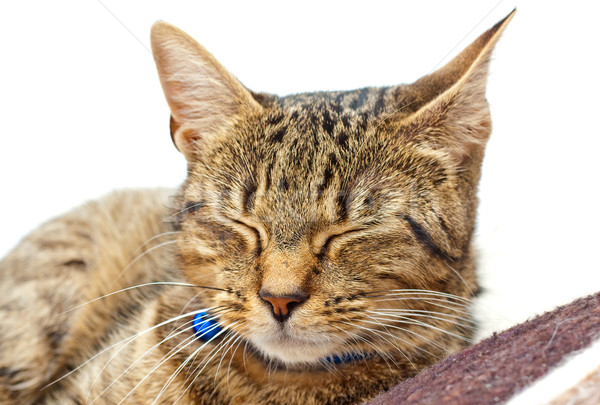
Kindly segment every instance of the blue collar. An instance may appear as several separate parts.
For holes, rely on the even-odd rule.
[[[218,323],[216,316],[210,314],[206,311],[201,311],[195,315],[193,322],[193,328],[198,339],[204,342],[207,342],[219,335],[222,330]],[[372,357],[372,354],[364,353],[342,353],[344,354],[325,357],[325,361],[331,364],[342,364],[365,359]]]

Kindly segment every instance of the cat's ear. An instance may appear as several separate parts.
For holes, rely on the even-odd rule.
[[[488,71],[492,51],[501,34],[516,12],[514,9],[510,14],[478,38],[445,66],[409,86],[399,86],[396,91],[396,108],[401,111],[400,132],[402,139],[426,144],[437,149],[444,149],[458,165],[465,165],[473,159],[477,160],[481,158],[485,144],[491,132],[491,122],[488,105],[485,94]]]
[[[181,30],[165,22],[158,21],[151,28],[151,45],[161,84],[171,111],[171,135],[176,146],[189,160],[195,155],[196,151],[202,148],[202,143],[222,133],[240,118],[258,112],[261,108],[246,88],[234,77],[203,47]]]

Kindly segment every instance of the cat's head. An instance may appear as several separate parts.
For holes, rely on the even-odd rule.
[[[163,22],[153,25],[152,46],[161,81],[172,114],[171,127],[173,141],[189,162],[187,179],[181,190],[179,255],[186,277],[193,283],[225,290],[205,293],[202,301],[211,307],[225,327],[230,327],[266,358],[290,365],[319,363],[329,356],[360,352],[396,358],[409,354],[440,353],[458,348],[469,335],[468,300],[477,289],[471,245],[477,201],[476,194],[483,151],[491,130],[485,87],[491,50],[511,16],[487,31],[444,67],[408,86],[303,94],[283,98],[250,92],[187,34]]]

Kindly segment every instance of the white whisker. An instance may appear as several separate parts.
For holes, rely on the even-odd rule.
[[[457,308],[439,303],[440,302],[445,302],[447,301],[440,300],[430,301],[433,299],[421,300],[413,298],[407,298],[403,297],[401,298],[389,298],[385,299],[375,300],[373,302],[412,301],[418,300],[420,303],[424,303],[436,306],[437,307],[447,309],[454,312],[463,315],[468,316],[472,313],[470,311],[462,309],[457,309]],[[407,308],[376,308],[379,310],[408,311],[413,309]]]
[[[113,354],[104,365],[95,378],[91,385],[86,398],[85,403],[90,405],[110,391],[115,384],[122,378],[127,375],[136,367],[138,363],[144,359],[150,354],[158,347],[168,339],[165,339],[159,343],[160,344],[155,345],[144,353],[124,370],[109,384],[90,402],[88,402],[89,397],[91,394],[91,392],[97,381],[108,365],[114,358],[115,356],[119,354],[120,350]],[[172,336],[174,337],[179,334],[188,331],[193,327],[189,327]]]
[[[169,333],[169,335],[146,351],[140,356],[122,372],[96,397],[92,403],[97,399],[102,396],[120,379],[131,372],[139,362],[143,360],[161,345],[172,338],[173,338],[194,328],[192,326],[187,326],[193,323],[193,319],[183,324],[176,329]],[[114,359],[125,346],[120,349],[109,358],[96,377],[90,388],[90,392],[97,380],[111,361]],[[179,332],[173,333],[181,328],[185,328]],[[195,335],[191,335],[191,339],[195,339]],[[185,341],[189,340],[189,337],[184,340]],[[88,398],[90,394],[88,392]]]
[[[455,315],[432,311],[407,309],[378,309],[374,310],[369,310],[365,312],[391,316],[411,316],[422,317],[440,320],[470,328],[474,328],[474,322],[470,319]],[[464,324],[456,321],[462,321],[466,323]]]
[[[178,231],[171,231],[167,232],[164,232],[156,235],[150,238],[143,243],[136,249],[132,252],[132,255],[135,254],[141,249],[149,243],[159,238],[164,236],[180,234],[182,232]]]
[[[349,336],[352,342],[347,341],[337,336],[335,337],[342,342],[343,346],[347,346],[351,348],[356,348],[350,351],[360,354],[365,354],[364,349],[360,348],[360,343],[357,338],[361,339],[368,344],[374,347],[376,353],[378,353],[383,356],[385,356],[385,351],[376,346],[374,343],[370,342],[366,339],[359,335],[355,333],[347,331],[335,325],[331,325]],[[366,361],[366,357],[361,360]]]
[[[247,372],[246,357],[247,347],[249,342],[246,339],[243,351],[243,363],[245,372]]]
[[[197,339],[194,339],[177,351],[173,353],[161,361],[156,365],[136,384],[129,392],[126,396],[119,401],[118,405],[124,402],[139,386],[145,382],[148,377],[152,374],[166,362],[169,360],[176,354],[183,349],[194,343]],[[217,337],[226,331],[224,327],[222,330],[218,332],[214,337],[203,344],[201,346],[198,350],[200,350]]]
[[[137,363],[145,358],[163,343],[180,334],[188,331],[194,327],[184,327],[194,322],[193,320],[185,323],[177,328],[176,330],[183,328],[184,329],[176,333],[173,331],[169,333],[166,338],[149,349],[125,370],[104,389],[90,404],[99,398],[113,386],[122,376],[126,375],[135,367]],[[110,357],[94,381],[93,386],[100,375],[113,358],[126,346],[138,337],[137,335],[135,338],[128,342]],[[196,311],[194,313],[190,313],[170,319],[179,318],[194,315]],[[193,340],[197,337],[193,333],[192,336],[184,340],[184,342],[188,340]],[[167,355],[177,348],[183,343],[181,343],[167,353]],[[214,319],[217,317],[215,316],[210,319]],[[219,308],[220,307],[215,307],[211,309]]]
[[[160,323],[115,343],[105,348],[92,356],[80,365],[75,368],[62,376],[43,387],[44,389],[62,380],[75,372],[83,367],[88,363],[110,350],[119,345],[124,343],[124,347],[130,343],[134,340],[143,335],[151,331],[175,321],[193,315],[206,311],[213,309],[213,307],[202,309],[186,314],[175,317]]]
[[[202,291],[201,291],[197,293],[194,296],[188,300],[181,310],[178,315],[179,315],[183,314],[188,306],[201,294],[202,294]],[[174,325],[173,329],[175,327]],[[220,307],[215,307],[218,308]],[[221,308],[222,310],[222,307]],[[213,312],[214,314],[214,311]]]
[[[380,297],[401,295],[408,296],[431,296],[447,298],[449,300],[454,300],[459,302],[450,302],[456,305],[461,305],[458,303],[461,302],[465,307],[471,304],[471,300],[452,294],[431,290],[407,289],[397,289],[393,290],[378,292],[369,295],[377,298]]]
[[[229,375],[231,367],[232,362],[239,347],[244,340],[242,338],[237,344],[235,349],[231,355],[230,360],[228,366],[227,376],[226,379],[226,384],[229,391]],[[242,336],[241,334],[240,337]]]
[[[451,269],[454,272],[456,276],[460,278],[460,279],[466,287],[469,292],[471,296],[472,296],[476,295],[474,293],[468,284],[457,270],[447,263],[445,263],[447,267]]]
[[[155,401],[161,396],[164,391],[177,375],[179,372],[179,367],[172,375],[172,379],[170,378],[163,386],[157,397],[156,396]],[[163,356],[159,361],[159,362],[163,360],[168,356],[175,350],[179,351],[179,346],[186,343],[183,341]],[[200,338],[201,337],[207,334],[216,329],[220,325],[214,325],[200,334]],[[186,360],[182,366],[181,369],[183,369],[189,360],[195,358],[194,353],[200,353],[198,352],[193,352]],[[212,321],[219,318],[215,315],[205,319],[208,321]],[[198,336],[194,333],[189,339],[194,340],[198,339]],[[230,313],[230,310],[226,311]]]
[[[200,202],[193,204],[182,209],[171,215],[170,215],[162,220],[163,223],[169,222],[172,218],[176,217],[181,214],[189,210],[193,209],[197,207],[201,207],[205,204],[201,202]],[[180,232],[174,232],[177,233],[182,233]]]
[[[390,367],[388,362],[387,362],[386,358],[390,360],[397,366],[399,366],[394,359],[384,350],[380,348],[372,342],[364,337],[358,334],[354,333],[356,337],[369,345],[374,348],[376,352],[380,354],[386,363]],[[375,332],[373,329],[364,327],[365,326],[357,325],[349,321],[342,321],[341,323],[364,330],[371,332]],[[389,343],[393,345],[388,339],[382,338]],[[343,332],[351,333],[347,331]]]
[[[143,287],[148,286],[166,285],[171,286],[196,287],[201,288],[203,287],[192,284],[180,282],[149,282],[125,288],[112,292],[91,300],[78,305],[54,316],[59,316],[63,315],[80,308],[84,306],[105,298],[109,297],[116,294]]]
[[[379,331],[379,333],[384,333],[392,338],[408,345],[426,354],[435,357],[439,357],[427,350],[413,343],[394,334],[389,331],[388,327],[393,327],[393,325],[385,324],[380,321],[383,320],[372,316],[366,315],[368,317],[376,321],[376,323],[382,326],[387,332]],[[394,345],[398,351],[404,354],[401,349]],[[366,321],[365,322],[371,323],[373,322]]]
[[[455,311],[462,311],[465,313],[469,313],[468,308],[470,306],[459,303],[452,302],[445,299],[428,297],[430,298],[425,298],[417,296],[413,297],[404,295],[390,295],[385,298],[380,298],[372,301],[375,302],[406,301],[414,301],[426,303],[433,305],[440,306],[444,306],[440,303],[446,304],[445,308],[454,310]]]
[[[403,319],[402,323],[420,326],[427,328],[433,329],[448,335],[455,337],[459,339],[467,342],[471,342],[471,339],[465,337],[446,330],[442,329],[431,324],[426,323],[409,317],[405,317],[397,316]],[[377,318],[383,320],[388,320],[390,319],[384,318]],[[394,325],[390,325],[391,328]]]
[[[237,337],[233,341],[229,346],[227,350],[223,352],[216,371],[215,374],[215,385],[217,381],[217,376],[222,363],[224,359],[227,354],[236,343],[238,341],[242,338],[242,336],[233,334],[233,337]]]
[[[457,321],[456,318],[450,315],[442,313],[436,313],[428,311],[421,311],[420,313],[415,311],[398,312],[374,311],[369,311],[372,313],[378,314],[378,315],[417,322],[421,322],[414,318],[419,317],[442,321],[448,323],[459,326],[469,329],[473,329],[475,327],[472,325],[468,325]],[[431,315],[433,314],[440,314],[438,315]],[[468,319],[464,321],[469,322]]]
[[[189,383],[187,388],[185,388],[184,392],[177,398],[174,404],[178,402],[193,385],[194,383],[201,374],[203,370],[207,367],[211,360],[217,355],[224,345],[219,344],[212,350],[206,355],[210,355],[214,351],[214,354],[207,360],[203,359],[204,366],[200,370],[196,372],[197,367],[192,373],[196,375],[193,380]],[[236,322],[226,327],[230,330],[228,330],[224,327],[221,331],[217,333],[213,339],[209,340],[209,342],[227,330],[228,334],[223,338],[226,339],[229,335],[233,334],[232,327],[240,322]],[[217,349],[216,351],[213,350]]]
[[[233,331],[229,330],[227,334],[218,342],[216,344],[209,352],[205,354],[204,359],[200,360],[199,364],[191,371],[191,368],[199,352],[192,357],[188,357],[188,359],[186,359],[186,363],[189,362],[190,371],[187,373],[188,375],[181,385],[179,392],[181,393],[178,397],[178,399],[182,397],[187,391],[186,385],[195,374],[202,364],[206,364],[205,362],[207,357],[217,350],[220,350],[220,348],[231,336],[233,339]],[[182,371],[186,367],[182,367],[173,374],[175,378],[178,373]],[[187,388],[191,387],[191,382],[190,384]]]
[[[381,337],[380,331],[378,331],[372,328],[368,328],[364,326],[355,324],[350,322],[344,322],[347,324],[351,326],[359,328],[368,332],[376,335],[387,342],[391,345],[397,348],[397,346],[395,345],[386,338],[382,336]],[[399,366],[393,357],[390,356],[387,352],[383,351],[384,352],[386,357],[390,359],[396,366],[396,367],[400,367]],[[405,359],[414,366],[412,362],[405,353],[400,350],[400,352]],[[368,323],[370,321],[363,321]],[[366,339],[367,342],[372,343],[367,340]],[[384,359],[385,361],[385,356]],[[388,366],[389,368],[389,363]]]
[[[153,252],[158,249],[162,247],[177,243],[176,239],[171,241],[163,242],[157,245],[156,245],[139,255],[134,259],[122,270],[119,273],[114,279],[112,284],[113,286],[127,270],[128,270],[136,263],[141,259],[148,254]]]
[[[423,336],[418,333],[402,327],[395,325],[386,324],[387,327],[390,328],[399,330],[403,332],[411,334],[433,345],[439,349],[444,351],[444,347],[434,341]],[[377,320],[376,318],[377,322],[367,321],[366,320],[363,322],[374,324],[380,324],[380,321],[389,321],[386,319],[381,318]],[[402,341],[409,344],[417,349],[419,347],[412,343],[411,343],[393,335],[393,336]],[[425,351],[428,353],[430,352]],[[424,350],[426,349],[421,349]]]

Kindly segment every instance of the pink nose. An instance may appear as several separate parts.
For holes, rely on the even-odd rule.
[[[277,321],[284,322],[290,315],[292,310],[300,304],[308,299],[308,295],[304,293],[299,293],[287,295],[275,295],[261,289],[259,295],[262,300],[269,303],[274,317]]]

